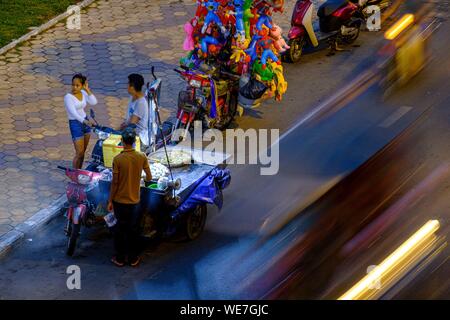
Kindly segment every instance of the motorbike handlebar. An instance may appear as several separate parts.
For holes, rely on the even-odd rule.
[[[224,71],[220,71],[221,74],[228,76],[235,79],[240,79],[240,76],[235,74]]]

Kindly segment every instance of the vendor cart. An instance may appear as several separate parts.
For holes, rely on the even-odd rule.
[[[169,153],[173,151],[182,151],[192,155],[191,162],[172,168],[166,185],[162,186],[160,177],[156,177],[146,186],[142,180],[139,210],[142,214],[142,236],[149,238],[158,237],[165,238],[177,235],[189,240],[193,240],[199,237],[205,226],[207,215],[207,205],[211,204],[221,208],[223,201],[222,190],[229,185],[231,177],[226,165],[229,155],[216,153],[214,161],[204,161],[201,150],[193,150],[178,146],[171,146],[166,148]],[[105,210],[111,186],[111,176],[107,170],[102,172],[104,178],[99,181],[99,186],[92,191],[88,197],[94,204],[94,211],[97,216],[103,216],[107,214]],[[151,160],[152,153],[148,156]],[[110,229],[114,232],[114,226]]]
[[[230,155],[216,153],[213,160],[205,161],[202,150],[193,150],[174,145],[167,145],[171,138],[166,133],[171,131],[171,127],[162,123],[159,114],[158,104],[161,81],[154,76],[155,80],[147,86],[147,96],[149,100],[150,118],[148,137],[149,145],[145,152],[152,167],[152,156],[159,153],[164,155],[161,159],[167,159],[167,173],[161,176],[154,176],[154,180],[146,185],[142,179],[140,210],[142,214],[142,235],[151,238],[156,236],[167,237],[179,234],[190,240],[196,239],[203,231],[207,215],[207,204],[215,204],[220,208],[222,204],[222,192],[230,183],[230,172],[226,168],[226,163]],[[112,160],[116,154],[120,153],[120,132],[108,127],[102,127],[98,123],[94,131],[99,139],[95,145],[90,163],[85,170],[77,170],[61,167],[57,168],[64,170],[70,181],[66,189],[68,199],[66,232],[68,239],[67,255],[73,255],[82,226],[89,227],[101,221],[105,222],[113,233],[115,228],[113,214],[108,213],[106,209],[111,187],[112,175]],[[189,155],[188,160],[178,165],[170,163],[169,153],[182,152]],[[95,119],[95,114],[91,109],[91,118]]]
[[[194,240],[200,236],[205,226],[207,215],[207,204],[213,204],[221,209],[223,201],[222,190],[228,186],[231,180],[230,173],[226,166],[229,155],[215,153],[215,161],[204,161],[201,150],[184,149],[185,153],[190,152],[190,162],[171,168],[169,177],[165,179],[155,179],[149,183],[145,183],[142,179],[140,199],[138,209],[141,214],[141,236],[148,238],[165,238],[178,235],[187,240]],[[113,214],[106,211],[112,180],[112,170],[101,165],[95,167],[92,163],[88,170],[78,170],[60,167],[71,180],[67,187],[67,194],[69,206],[66,215],[67,219],[66,232],[68,238],[67,255],[73,256],[81,230],[81,226],[90,227],[100,222],[106,223],[113,234],[115,230],[115,224],[111,223]],[[178,146],[167,147],[167,152],[179,151],[184,148]]]

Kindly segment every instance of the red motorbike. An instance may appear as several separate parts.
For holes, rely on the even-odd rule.
[[[288,35],[290,48],[285,55],[285,59],[289,62],[295,63],[299,61],[305,46],[318,47],[321,42],[328,42],[331,46],[332,50],[338,50],[338,44],[351,44],[359,37],[361,26],[365,19],[364,15],[359,5],[347,0],[329,0],[319,7],[317,14],[320,20],[313,22],[314,7],[311,0],[298,0],[295,5],[291,22],[291,28]]]
[[[232,122],[236,114],[238,106],[239,84],[239,76],[228,72],[215,70],[211,72],[205,73],[198,70],[191,70],[182,67],[183,70],[174,69],[187,83],[187,88],[179,93],[178,104],[177,119],[175,129],[184,129],[185,131],[182,138],[186,137],[189,131],[193,126],[194,121],[201,121],[204,127],[222,130],[226,129]]]
[[[97,218],[94,212],[95,210],[95,206],[89,199],[88,194],[92,189],[96,188],[103,175],[102,173],[93,172],[85,170],[72,169],[58,166],[59,169],[64,170],[66,175],[70,180],[66,188],[66,193],[68,201],[68,207],[66,215],[67,221],[65,232],[68,237],[67,252],[66,250],[67,255],[72,256],[75,250],[78,237],[79,237],[81,228],[82,225],[88,227],[92,226],[103,218]]]

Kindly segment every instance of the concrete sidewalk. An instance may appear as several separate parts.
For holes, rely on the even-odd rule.
[[[22,223],[39,211],[42,220],[51,213],[46,209],[51,205],[61,203],[65,185],[65,176],[55,169],[57,165],[69,165],[73,156],[73,149],[63,102],[64,95],[69,92],[72,74],[80,72],[87,75],[92,89],[100,102],[95,108],[101,124],[117,126],[124,114],[127,103],[127,75],[134,72],[142,73],[149,81],[151,65],[155,66],[158,74],[164,80],[162,97],[163,117],[167,118],[176,105],[176,94],[182,84],[172,69],[183,54],[182,45],[184,38],[183,25],[194,10],[193,1],[110,1],[100,0],[81,11],[81,30],[68,30],[64,20],[52,28],[24,43],[0,57],[0,156],[0,244],[4,239],[8,243],[18,236],[17,232],[6,234],[18,228],[23,229]]]
[[[56,165],[70,165],[74,153],[63,102],[64,95],[70,91],[71,76],[80,72],[88,76],[90,86],[100,102],[95,108],[98,121],[105,125],[118,126],[124,114],[127,103],[127,75],[135,72],[143,74],[147,81],[151,80],[150,74],[151,66],[156,66],[157,75],[163,79],[162,100],[161,99],[163,121],[176,110],[177,94],[183,84],[173,69],[184,54],[182,47],[185,35],[182,27],[195,11],[195,2],[188,0],[160,0],[144,1],[100,0],[81,10],[81,30],[68,30],[65,20],[1,56],[0,57],[0,157],[0,254],[3,246],[9,247],[29,229],[56,214],[59,206],[64,200],[65,176],[56,169]],[[287,30],[293,3],[288,3],[286,12],[276,20]],[[32,222],[22,223],[39,212]],[[92,138],[90,148],[95,144]]]

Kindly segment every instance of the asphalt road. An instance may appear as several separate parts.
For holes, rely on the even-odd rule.
[[[259,175],[259,166],[232,166],[233,183],[225,192],[225,205],[221,213],[211,210],[205,232],[196,242],[180,243],[167,242],[150,244],[144,254],[144,260],[139,268],[116,268],[110,264],[109,260],[113,252],[111,239],[104,229],[92,230],[84,234],[76,257],[70,259],[65,256],[64,218],[58,218],[46,226],[30,234],[22,244],[2,260],[0,267],[0,298],[5,299],[185,299],[229,298],[238,295],[239,277],[234,277],[231,271],[240,263],[237,259],[252,246],[262,226],[276,226],[277,222],[299,212],[307,199],[314,197],[315,191],[330,188],[334,182],[361,164],[415,121],[425,110],[439,102],[448,92],[447,71],[437,68],[418,78],[399,95],[382,102],[371,90],[362,98],[363,103],[354,103],[321,122],[297,128],[280,142],[280,173],[274,177],[263,177]],[[287,79],[291,85],[283,103],[266,105],[238,121],[238,125],[243,128],[279,128],[284,132],[322,100],[359,73],[364,67],[366,59],[373,53],[380,39],[380,34],[364,33],[358,41],[362,46],[332,57],[326,57],[326,52],[318,52],[305,56],[301,64],[286,66]],[[80,266],[82,273],[82,289],[71,291],[66,288],[66,267],[74,264]],[[408,106],[408,112],[388,126],[382,124],[403,106]]]
[[[391,131],[386,127],[406,125],[405,130],[368,162],[359,168],[312,206],[305,209],[294,220],[247,257],[248,266],[242,268],[244,274],[253,268],[257,274],[246,286],[252,298],[265,294],[271,298],[321,298],[336,299],[366,274],[368,266],[378,264],[391,253],[404,241],[429,220],[439,219],[442,225],[439,235],[445,245],[448,238],[449,205],[448,196],[448,174],[435,188],[422,191],[417,186],[443,164],[448,164],[450,159],[448,144],[450,131],[448,126],[450,97],[448,90],[450,83],[448,75],[450,69],[447,54],[450,43],[447,38],[449,24],[445,21],[431,43],[434,52],[433,60],[425,71],[405,87],[395,92],[383,101],[368,98],[379,96],[378,87],[373,87],[323,124],[370,103],[379,108],[390,106],[394,112],[396,122],[384,120],[368,131],[377,133],[371,137],[364,134],[361,139],[370,145],[356,147],[358,139],[350,143],[356,148],[348,159],[353,159],[363,150]],[[437,250],[380,298],[405,298],[448,299],[450,295],[450,285],[448,281],[448,246]],[[378,225],[376,237],[352,250],[348,249],[354,238],[377,217],[382,216],[387,211],[394,219],[385,218],[383,223]],[[414,192],[401,210],[393,206],[409,192]],[[373,119],[376,115],[364,110],[365,114]],[[329,169],[335,168],[335,164],[323,166]]]

